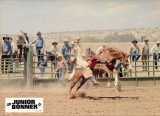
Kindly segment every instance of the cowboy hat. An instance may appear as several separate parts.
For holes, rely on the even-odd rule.
[[[37,35],[41,35],[41,34],[40,30],[38,33],[37,31]]]
[[[132,40],[132,43],[137,43],[139,42],[135,39],[136,40]]]
[[[144,39],[145,43],[146,42],[150,41],[148,39]]]
[[[3,37],[3,40],[9,40],[9,37]]]
[[[81,39],[79,38],[78,38],[73,42],[75,43],[79,43]]]
[[[156,44],[160,44],[160,41],[157,41]]]
[[[56,42],[52,42],[52,45],[57,45],[59,43]]]

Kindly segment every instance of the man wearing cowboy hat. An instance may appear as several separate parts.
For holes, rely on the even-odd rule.
[[[153,55],[154,64],[156,69],[158,69],[158,65],[157,67],[158,63],[158,62],[160,58],[160,41],[158,41],[157,40],[156,45],[153,46],[151,50]]]
[[[145,38],[144,40],[144,44],[142,48],[142,60],[143,66],[143,70],[147,70],[148,62],[147,62],[149,59],[149,42],[148,44],[149,40]]]
[[[57,47],[58,43],[56,41],[52,42],[52,47],[53,45],[52,52],[54,55],[58,55],[58,48]]]
[[[71,45],[70,43],[71,47],[70,60],[69,59],[70,64],[69,62],[70,66],[68,67],[71,68],[69,69],[71,73],[72,72],[76,65],[76,55],[75,42],[73,41],[71,41]]]
[[[37,64],[39,67],[40,62],[43,58],[45,46],[45,43],[43,38],[41,32],[37,32],[37,40],[36,40],[33,42],[31,43],[34,44],[35,43],[36,50],[38,62]]]
[[[67,66],[68,72],[72,72],[70,70],[70,66],[69,62],[71,54],[71,45],[70,47],[69,42],[66,38],[64,41],[64,44],[62,48],[62,54],[67,63]]]
[[[134,62],[136,62],[140,57],[140,49],[138,45],[137,46],[138,41],[136,40],[134,40],[130,43],[132,43],[130,50],[131,61]]]
[[[52,45],[51,56],[52,60],[51,60],[54,66],[54,70],[57,66],[57,59],[60,54],[58,50],[58,46],[57,48],[58,42],[54,41],[53,43],[52,41]]]
[[[24,52],[24,47],[26,43],[25,38],[22,32],[20,32],[16,35],[18,36],[17,39],[16,43],[17,47],[18,55],[19,62],[22,62],[22,60]]]

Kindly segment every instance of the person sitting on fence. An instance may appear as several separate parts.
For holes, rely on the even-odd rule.
[[[43,59],[44,55],[44,51],[45,45],[44,40],[40,31],[39,33],[38,31],[37,36],[37,41],[36,39],[33,43],[32,41],[32,44],[36,43],[35,44],[37,56],[38,61],[37,66],[40,64],[41,59]]]
[[[140,56],[140,49],[138,45],[137,46],[138,41],[137,40],[133,40],[132,43],[132,45],[130,49],[130,57],[132,62],[137,62],[139,60]]]
[[[149,45],[148,41],[150,40],[146,39],[144,40],[144,44],[142,48],[142,60],[143,66],[143,70],[147,70],[147,66],[149,65]]]
[[[2,49],[1,64],[1,69],[2,73],[6,73],[10,72],[10,68],[9,70],[11,62],[12,48],[10,40],[9,42],[9,37],[3,37]]]
[[[70,41],[66,40],[65,39],[64,44],[62,48],[62,54],[67,63],[67,67],[69,74],[71,72],[70,68],[69,59],[70,61],[71,52],[71,48],[69,44],[69,42]]]
[[[58,56],[57,61],[58,59],[57,64],[56,73],[55,77],[56,76],[55,78],[61,81],[65,80],[64,79],[65,72],[66,68],[66,63],[63,57],[64,56],[59,55],[61,56]]]
[[[156,45],[153,46],[151,50],[153,55],[153,59],[155,67],[155,69],[159,69],[158,68],[157,64],[158,66],[158,62],[160,58],[160,41],[158,41],[157,40]]]

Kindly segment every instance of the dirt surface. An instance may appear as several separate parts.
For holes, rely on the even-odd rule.
[[[65,87],[58,86],[43,88],[25,89],[2,89],[0,92],[0,116],[159,116],[160,114],[160,94],[159,90],[160,88],[156,87],[147,87],[143,88],[133,87],[124,87],[122,92],[118,93],[119,92],[116,92],[114,88],[109,88],[105,85],[102,84],[98,86],[92,86],[86,87],[81,90],[82,93],[82,91],[86,93],[86,97],[78,97],[75,99],[69,99],[68,94],[68,85]],[[28,97],[26,96],[33,97],[43,97],[44,99],[44,113],[5,113],[4,108],[5,97]]]

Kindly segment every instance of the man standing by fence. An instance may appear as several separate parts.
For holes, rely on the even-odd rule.
[[[23,54],[23,50],[25,43],[25,39],[21,33],[20,35],[19,33],[18,38],[16,45],[17,43],[18,56],[19,62],[22,62]]]
[[[149,64],[149,45],[148,41],[150,40],[146,39],[145,38],[144,43],[142,50],[142,60],[143,66],[143,70],[147,70],[147,68]]]
[[[75,69],[76,63],[76,53],[75,42],[73,40],[71,43],[71,52],[70,63],[69,61],[70,65],[70,71],[73,72],[74,67]]]
[[[138,45],[137,46],[138,41],[137,40],[133,40],[132,43],[132,45],[130,49],[130,58],[132,62],[137,62],[139,60],[140,56],[140,49]]]
[[[11,70],[8,70],[9,66],[10,66],[11,62],[12,48],[11,43],[9,40],[9,37],[3,37],[2,52],[1,63],[1,67],[2,73],[7,73]]]
[[[69,42],[70,41],[66,40],[65,39],[64,44],[62,48],[62,53],[65,60],[66,60],[68,72],[70,73],[71,72],[70,68],[69,59],[70,61],[71,52],[71,48],[69,44]]]
[[[157,67],[158,63],[158,62],[160,58],[160,41],[158,41],[157,40],[156,45],[154,45],[151,51],[152,51],[153,57],[155,68],[156,69],[158,69],[158,65]]]
[[[42,60],[43,60],[44,55],[44,51],[45,45],[44,40],[41,34],[41,32],[38,32],[37,35],[37,40],[34,41],[33,44],[35,43],[36,50],[38,62],[38,64],[37,62],[38,67],[41,61]]]
[[[57,58],[59,54],[59,51],[57,46],[58,44],[59,43],[55,41],[53,42],[52,43],[53,48],[52,46],[51,57],[53,58],[51,59],[54,66],[54,69],[56,69],[57,65]]]

